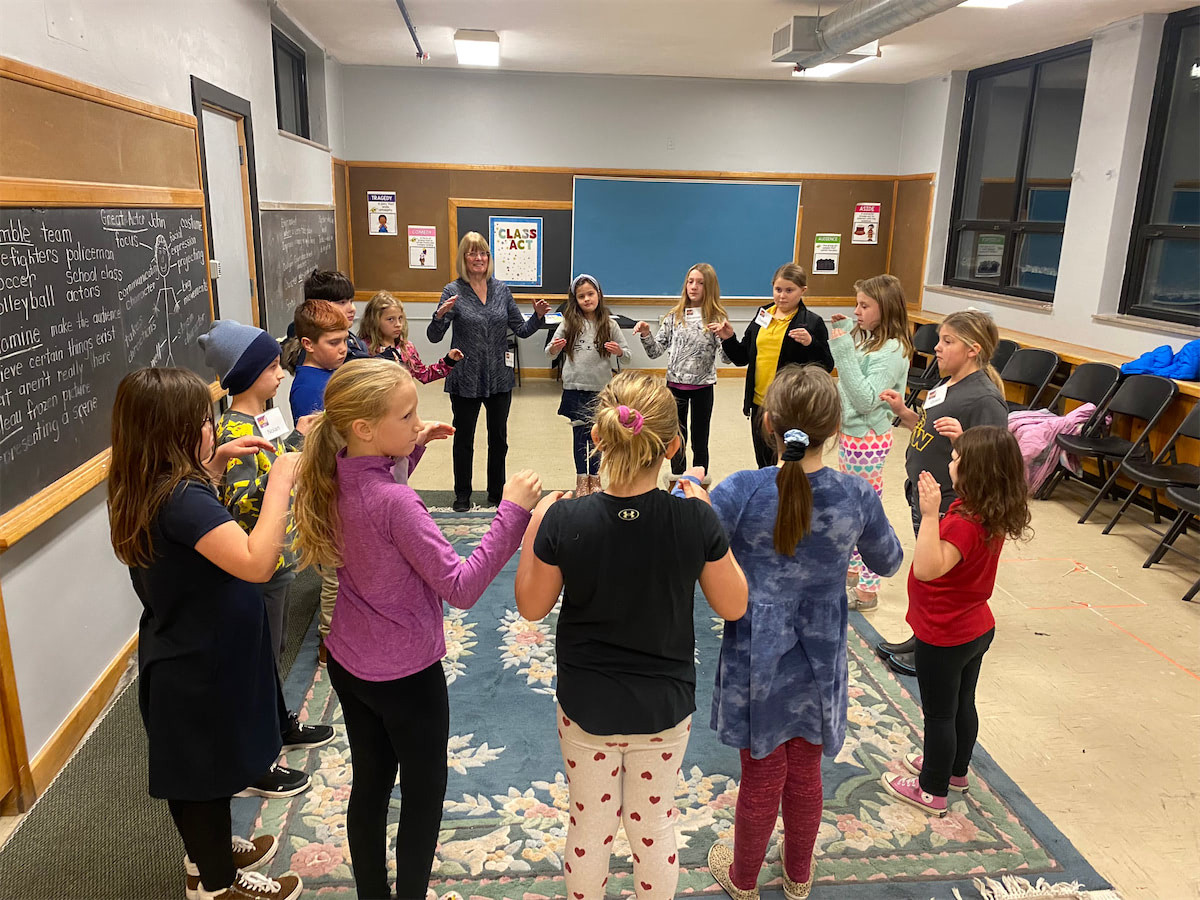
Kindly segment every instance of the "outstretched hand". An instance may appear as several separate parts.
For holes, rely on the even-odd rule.
[[[940,511],[941,501],[941,491],[940,486],[934,477],[927,471],[922,471],[919,476],[918,483],[918,495],[919,507],[923,522],[927,516],[936,521]]]
[[[420,446],[425,446],[431,441],[445,439],[451,436],[455,433],[455,428],[451,425],[440,422],[435,421],[425,423],[418,435],[416,443]]]

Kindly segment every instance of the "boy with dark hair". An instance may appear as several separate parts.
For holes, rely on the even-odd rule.
[[[314,269],[305,280],[304,289],[305,300],[323,300],[331,303],[346,316],[348,328],[353,325],[356,315],[354,303],[355,289],[350,279],[340,271]],[[369,348],[351,329],[348,334],[346,342],[346,359],[370,358]]]

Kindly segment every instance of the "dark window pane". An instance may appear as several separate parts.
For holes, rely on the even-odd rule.
[[[1041,233],[1025,233],[1017,237],[1012,284],[1017,287],[1028,290],[1053,293],[1057,280],[1059,260],[1063,238],[1061,234]]]
[[[1143,312],[1166,312],[1200,318],[1200,239],[1153,239],[1149,244],[1138,305]]]
[[[983,232],[966,230],[961,232],[956,263],[956,278],[975,281],[997,287],[1001,282],[1005,235],[1001,233]]]
[[[1010,221],[1014,212],[1015,182],[1018,167],[1022,129],[1028,101],[1032,69],[1026,68],[977,81],[962,206],[959,218]]]
[[[1193,75],[1193,69],[1200,66],[1200,26],[1192,25],[1181,29],[1179,51],[1174,70],[1173,84],[1151,223],[1200,225],[1200,71]]]
[[[1040,68],[1031,127],[1025,176],[1026,186],[1021,218],[1034,221],[1064,222],[1076,152],[1090,54],[1080,54],[1044,64]]]

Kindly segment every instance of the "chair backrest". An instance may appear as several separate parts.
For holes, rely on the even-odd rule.
[[[1154,462],[1159,463],[1170,459],[1173,463],[1176,458],[1175,445],[1180,438],[1189,438],[1200,442],[1200,403],[1194,403],[1168,441],[1155,457]]]
[[[1048,350],[1037,348],[1021,348],[1016,351],[1001,372],[1001,379],[1008,383],[1027,385],[1035,388],[1027,404],[1033,409],[1058,366],[1060,360],[1057,354]]]
[[[1002,371],[1018,348],[1017,342],[1007,339],[1001,339],[997,344],[996,348],[991,358],[990,362],[994,369],[998,372]]]
[[[1107,412],[1124,415],[1153,423],[1162,414],[1178,392],[1178,387],[1173,380],[1161,376],[1137,374],[1126,377],[1107,405]]]
[[[1109,364],[1090,362],[1081,364],[1074,369],[1049,405],[1052,409],[1062,400],[1069,399],[1084,403],[1091,403],[1101,407],[1111,394],[1120,376],[1119,368]]]
[[[912,339],[915,352],[925,355],[929,355],[934,353],[939,339],[938,328],[936,324],[926,323],[920,325],[915,331]]]

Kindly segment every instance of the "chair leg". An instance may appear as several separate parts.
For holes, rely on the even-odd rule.
[[[1102,534],[1109,534],[1111,530],[1125,511],[1135,499],[1140,491],[1142,484],[1136,484],[1134,489],[1119,508],[1103,530]]]
[[[1119,472],[1115,469],[1112,474],[1101,488],[1078,521],[1079,524],[1084,524],[1102,500],[1106,498],[1116,481]]]
[[[1161,540],[1151,552],[1143,564],[1142,568],[1147,568],[1159,562],[1165,554],[1167,549],[1184,530],[1189,514],[1186,510],[1180,510],[1177,516],[1165,533]]]
[[[1042,486],[1035,495],[1035,499],[1042,500],[1048,500],[1059,482],[1065,477],[1065,471],[1060,463],[1051,476]]]
[[[1154,524],[1160,524],[1161,520],[1160,507],[1158,499],[1158,493],[1156,488],[1152,488],[1151,496],[1152,500],[1152,504],[1153,520]]]
[[[1200,579],[1197,579],[1188,592],[1181,598],[1185,601],[1192,601],[1200,589]]]

